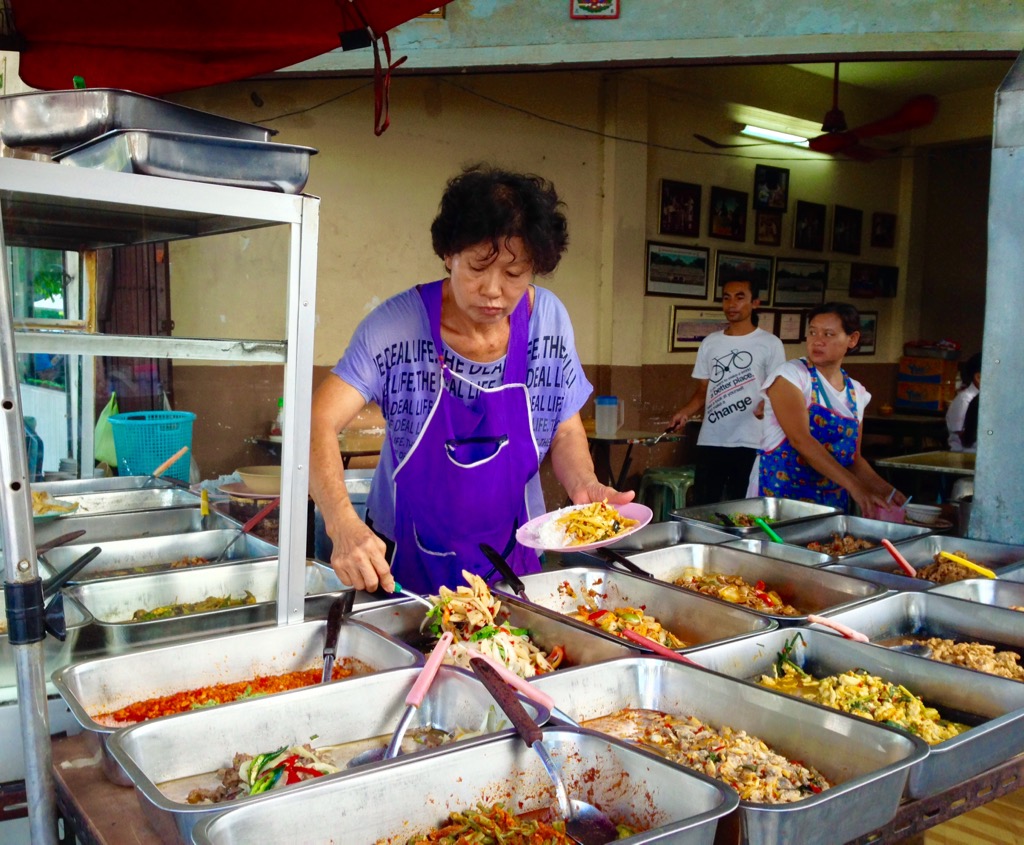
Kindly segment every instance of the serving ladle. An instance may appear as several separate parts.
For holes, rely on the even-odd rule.
[[[570,799],[559,770],[543,742],[543,731],[530,716],[514,694],[489,663],[477,656],[470,659],[470,667],[494,698],[512,723],[524,743],[535,750],[555,787],[558,810],[564,820],[566,835],[582,845],[604,845],[619,838],[617,828],[608,816],[593,805],[578,799]]]

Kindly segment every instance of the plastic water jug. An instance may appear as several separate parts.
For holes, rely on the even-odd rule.
[[[624,423],[625,404],[618,401],[617,396],[597,396],[595,400],[595,432],[598,437],[612,437]]]

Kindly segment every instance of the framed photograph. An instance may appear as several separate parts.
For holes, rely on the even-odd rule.
[[[799,200],[796,203],[794,227],[794,248],[808,250],[823,251],[824,247],[826,212],[826,205]]]
[[[770,308],[759,308],[755,310],[756,324],[757,327],[769,333],[777,335],[777,324],[778,312]]]
[[[895,297],[898,283],[898,267],[892,266],[861,263],[853,263],[851,266],[848,295],[856,298]]]
[[[708,236],[743,242],[746,236],[748,193],[714,186],[711,188],[708,224]]]
[[[860,255],[863,212],[857,209],[836,205],[834,209],[832,232],[832,251],[856,255]]]
[[[777,309],[786,306],[805,306],[823,303],[828,277],[828,261],[778,258],[775,266],[774,305]]]
[[[772,246],[781,246],[782,214],[778,212],[756,210],[755,215],[755,232],[754,241],[755,245]]]
[[[702,310],[677,305],[672,307],[671,316],[669,352],[695,351],[704,339],[713,332],[725,329],[728,324],[720,310]]]
[[[620,0],[570,0],[570,16],[574,19],[615,19],[619,17],[620,11]]]
[[[878,311],[860,311],[861,326],[860,330],[861,334],[860,341],[857,347],[849,352],[850,355],[873,355],[876,351],[878,320]]]
[[[714,301],[722,301],[724,285],[731,281],[750,281],[760,300],[765,303],[770,303],[773,257],[729,252],[718,250],[716,256],[716,263]]]
[[[708,275],[709,249],[702,247],[687,247],[647,241],[646,275],[646,295],[675,296],[685,298],[706,299],[708,291]]]
[[[895,244],[896,222],[896,215],[882,212],[873,212],[872,217],[870,236],[870,246],[874,248],[893,248]]]
[[[760,164],[756,164],[755,173],[753,201],[754,210],[786,212],[788,205],[789,169]]]
[[[797,343],[802,342],[806,339],[805,332],[806,325],[805,318],[805,312],[800,310],[794,310],[776,309],[775,334],[784,343]]]
[[[702,188],[700,185],[665,179],[661,179],[661,198],[659,234],[699,238]]]

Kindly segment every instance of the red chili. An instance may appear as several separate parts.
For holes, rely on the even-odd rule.
[[[605,615],[609,613],[609,611],[605,609],[601,609],[592,613],[588,617],[588,621],[596,621],[601,618]]]

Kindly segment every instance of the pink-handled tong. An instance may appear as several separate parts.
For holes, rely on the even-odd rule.
[[[450,632],[444,632],[435,646],[407,696],[405,701],[406,709],[401,718],[384,755],[384,759],[390,759],[397,755],[403,738],[414,711],[421,705],[430,688],[450,645],[454,635]]]

